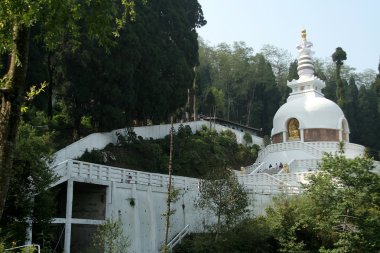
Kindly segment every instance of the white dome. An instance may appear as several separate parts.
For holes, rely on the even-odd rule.
[[[323,97],[316,93],[310,92],[312,93],[295,95],[289,97],[288,102],[281,106],[274,116],[273,123],[272,136],[281,132],[287,131],[287,123],[289,119],[296,118],[299,122],[300,129],[311,129],[315,128],[328,129],[340,129],[342,120],[345,119],[344,114],[340,107],[334,102]]]

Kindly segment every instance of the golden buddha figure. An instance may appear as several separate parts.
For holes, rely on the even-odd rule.
[[[299,140],[300,138],[299,123],[297,119],[293,118],[289,120],[288,125],[288,130],[289,140]]]

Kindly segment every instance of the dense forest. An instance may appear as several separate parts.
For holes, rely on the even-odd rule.
[[[269,135],[272,127],[272,119],[277,110],[286,100],[290,91],[286,84],[287,82],[298,78],[297,70],[297,61],[292,59],[290,53],[285,50],[269,45],[264,46],[258,53],[254,54],[253,49],[242,42],[237,42],[232,45],[221,44],[213,48],[200,40],[200,48],[199,52],[200,64],[197,68],[197,92],[199,104],[199,112],[224,118],[257,128],[263,128],[263,135]],[[338,46],[335,52],[332,48],[332,58],[324,60],[318,58],[314,59],[314,63],[317,76],[326,82],[326,86],[323,91],[326,97],[338,103],[344,111],[350,127],[350,141],[371,148],[372,153],[376,158],[380,145],[376,140],[380,138],[379,134],[376,130],[379,126],[379,95],[380,75],[371,70],[366,70],[362,72],[356,72],[354,68],[344,65],[344,60],[350,55]]]
[[[196,28],[203,26],[206,22],[203,17],[200,6],[189,1],[188,6],[172,4],[164,6],[157,2],[146,5],[138,4],[136,21],[129,25],[121,33],[116,45],[107,51],[85,36],[81,37],[81,44],[68,42],[61,45],[62,49],[55,52],[48,52],[36,41],[32,45],[27,83],[32,86],[47,81],[48,85],[33,101],[27,101],[28,110],[23,114],[24,121],[33,123],[36,114],[46,115],[46,120],[38,124],[47,125],[56,132],[56,143],[60,143],[59,147],[93,132],[106,131],[127,126],[166,123],[173,114],[177,121],[191,120],[198,115],[215,116],[263,130],[263,136],[270,135],[273,117],[278,108],[285,102],[290,90],[286,85],[287,81],[298,78],[297,71],[297,63],[288,51],[267,44],[257,52],[243,42],[236,42],[232,45],[224,44],[211,46],[197,37]],[[333,57],[329,59],[314,59],[316,75],[326,82],[325,96],[339,104],[347,117],[350,128],[350,141],[368,146],[376,158],[380,145],[376,140],[380,137],[378,131],[379,117],[380,76],[372,70],[358,72],[353,68],[344,64],[344,59],[338,61]],[[349,53],[340,48],[347,59]],[[332,47],[332,55],[337,54]]]

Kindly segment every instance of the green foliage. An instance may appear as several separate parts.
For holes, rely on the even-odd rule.
[[[5,209],[0,224],[2,228],[1,235],[8,234],[8,241],[24,242],[25,238],[25,234],[27,223],[27,218],[30,217],[33,221],[35,225],[35,231],[43,232],[47,236],[50,232],[49,223],[52,217],[54,209],[54,196],[48,189],[49,185],[57,179],[49,169],[46,163],[53,150],[52,133],[43,128],[41,129],[22,122],[19,129],[13,165],[13,176],[11,182]],[[48,243],[46,239],[45,246]]]
[[[306,192],[302,195],[295,197],[281,197],[276,200],[274,206],[267,210],[267,220],[280,246],[280,252],[300,251],[315,252],[377,252],[380,248],[380,238],[377,232],[380,228],[380,213],[379,209],[380,189],[380,177],[372,172],[373,165],[372,160],[364,157],[349,159],[342,154],[332,155],[327,153],[323,158],[320,167],[320,173],[310,176],[310,183],[306,186]]]
[[[109,253],[127,253],[130,245],[130,242],[127,236],[125,236],[123,231],[122,222],[119,220],[114,221],[108,218],[103,224],[99,225],[94,235],[93,234],[93,239],[92,244],[95,249],[102,249],[102,251]]]
[[[226,166],[233,169],[240,170],[241,166],[246,166],[253,163],[257,156],[259,147],[256,145],[249,147],[236,143],[236,136],[230,131],[219,133],[204,126],[200,131],[193,134],[189,126],[180,126],[174,137],[173,172],[176,175],[196,177],[200,177],[204,175],[209,171],[216,168]],[[157,140],[144,140],[138,138],[133,142],[122,141],[120,138],[124,138],[122,133],[119,137],[119,146],[109,145],[103,150],[86,151],[79,159],[84,161],[121,167],[161,173],[167,173],[167,168],[169,157],[169,135],[165,139]]]
[[[267,135],[266,134],[263,138],[264,146],[267,146],[271,144],[271,140],[269,136]]]
[[[245,131],[243,138],[244,142],[245,140],[246,145],[248,145],[252,144],[253,140],[252,137],[252,135],[246,132]]]
[[[198,63],[198,46],[196,28],[205,24],[201,8],[196,0],[187,0],[181,3],[173,0],[167,1],[161,0],[157,1],[149,1],[145,4],[136,1],[134,8],[136,17],[135,21],[131,23],[121,32],[116,45],[106,52],[86,36],[81,34],[81,45],[74,53],[69,46],[65,46],[59,56],[53,67],[58,70],[54,77],[60,81],[60,97],[67,105],[73,128],[81,134],[79,122],[82,116],[91,116],[94,129],[98,131],[107,131],[123,127],[134,120],[146,123],[148,119],[157,124],[167,119],[168,115],[185,106],[187,95],[187,89],[191,88],[194,76],[193,69]]]
[[[336,96],[338,105],[342,108],[344,107],[345,103],[345,83],[342,81],[340,73],[341,67],[343,65],[343,61],[347,59],[346,52],[340,47],[338,47],[334,53],[332,55],[332,59],[336,64]]]
[[[249,252],[256,253],[269,253],[276,252],[277,246],[273,238],[273,234],[264,218],[261,217],[257,218],[245,219],[229,230],[220,234],[220,238],[216,243],[212,234],[207,233],[199,234],[193,234],[185,238],[181,243],[181,244],[174,249],[174,253],[200,253],[207,252],[214,253],[212,252],[227,253]]]
[[[358,93],[358,103],[357,107],[359,112],[357,116],[357,120],[360,124],[359,130],[356,134],[358,142],[370,147],[375,148],[378,150],[380,149],[380,144],[377,140],[379,132],[377,129],[379,129],[379,117],[378,98],[372,90],[365,87],[361,86]]]
[[[255,158],[249,147],[237,144],[235,135],[229,131],[218,133],[205,127],[194,135],[180,136],[181,129],[179,129],[177,138],[174,138],[174,158],[173,169],[175,174],[199,177],[206,174],[210,170],[226,166],[233,169],[239,170],[241,166],[245,166],[253,162]]]
[[[333,62],[335,62],[337,66],[343,65],[343,61],[347,59],[347,57],[346,53],[341,47],[337,47],[335,52],[332,54],[332,58]]]
[[[287,93],[287,88],[279,88],[269,60],[261,54],[252,55],[253,49],[247,46],[242,42],[235,42],[233,45],[221,44],[216,47],[210,47],[201,42],[199,51],[200,55],[200,66],[197,70],[197,84],[201,90],[197,93],[201,95],[199,111],[213,116],[215,109],[215,115],[232,121],[243,122],[247,125],[259,128],[263,128],[265,132],[269,132],[271,128],[271,121],[281,101],[280,89],[283,94]],[[272,47],[268,47],[267,54],[274,61],[279,57],[284,59],[279,61],[276,69],[279,79],[284,80],[284,64],[286,65],[285,55]]]
[[[88,151],[87,148],[80,158],[76,158],[82,161],[84,161],[99,164],[105,164],[104,160],[104,156],[103,153],[105,152],[98,150],[96,150]]]
[[[179,190],[181,189],[177,189],[173,186],[171,186],[169,191],[168,194],[168,201],[171,203],[176,203],[178,200],[180,196],[181,191]]]
[[[222,225],[225,225],[227,229],[233,226],[243,219],[247,212],[248,200],[248,195],[245,189],[238,181],[235,175],[227,169],[222,168],[212,170],[200,181],[199,188],[199,197],[194,205],[202,209],[211,211],[217,217],[217,222],[215,230],[215,241],[217,241],[219,233],[223,230]]]

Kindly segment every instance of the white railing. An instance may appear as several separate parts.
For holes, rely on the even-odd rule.
[[[258,186],[263,185],[267,185],[280,186],[287,185],[287,183],[273,176],[266,173],[254,173],[256,174],[248,175],[244,175],[238,176],[238,180],[241,184],[248,185],[256,185]]]
[[[316,173],[314,172],[302,172],[298,173],[288,173],[276,174],[272,176],[283,182],[284,182],[288,185],[293,186],[301,186],[301,184],[305,184],[308,183],[309,179],[307,178],[311,175]]]
[[[182,240],[189,232],[189,225],[187,225],[170,241],[167,245],[169,252],[172,252],[173,248],[182,241]]]
[[[302,150],[310,154],[316,158],[321,158],[324,152],[306,143],[302,142],[286,142],[284,143],[272,144],[267,146],[266,148],[260,151],[258,157],[256,161],[256,163],[260,162],[270,153],[293,150]]]
[[[134,170],[96,164],[72,160],[68,160],[53,167],[54,172],[59,176],[67,178],[71,177],[94,180],[109,181],[121,183],[134,184],[147,185],[163,187],[163,186],[167,187],[169,180],[169,176],[163,174],[143,172]],[[172,176],[172,182],[174,186],[186,189],[194,189],[198,188],[199,179],[177,176]]]
[[[290,195],[299,194],[303,192],[303,188],[299,185],[290,185],[292,186],[286,185],[261,185],[249,184],[245,184],[245,187],[248,193],[252,194],[263,195],[274,195],[283,194]]]
[[[317,159],[301,159],[299,160],[295,160],[293,165],[295,165],[290,168],[290,171],[291,173],[303,171],[313,171],[317,170],[319,161],[321,160]]]
[[[38,253],[42,252],[40,250],[40,245],[36,244],[29,244],[31,245],[26,245],[10,248],[4,250],[6,251],[13,252],[15,250],[22,249],[20,248],[26,248],[26,251],[25,249],[21,252],[29,253],[27,252],[34,252],[34,249],[37,248],[37,253]]]
[[[301,159],[297,160],[293,159],[289,162],[288,166],[289,170],[287,173],[296,173],[306,171],[316,171],[318,168],[319,159]],[[286,173],[283,168],[279,173],[280,174]]]
[[[250,165],[245,167],[241,167],[244,169],[242,170],[244,174],[249,174],[257,168],[260,164],[258,163],[254,163]]]
[[[248,174],[250,175],[254,175],[252,174],[263,172],[266,168],[266,163],[264,162],[260,164],[250,173]]]
[[[78,178],[92,180],[110,181],[120,183],[146,185],[161,187],[167,187],[169,180],[168,175],[144,172],[90,163],[73,160],[68,160],[59,164],[53,168],[57,175],[64,179],[73,178]],[[251,175],[242,175],[238,176],[238,181],[246,187],[250,192],[254,192],[268,194],[276,194],[286,192],[290,194],[300,192],[301,190],[297,188],[301,184],[293,182],[298,180],[305,181],[301,173],[294,174],[270,175],[266,173],[258,173]],[[172,176],[172,182],[175,187],[188,190],[197,190],[199,186],[199,179],[177,176]]]
[[[340,143],[338,142],[308,142],[307,144],[317,149],[322,150],[327,152],[331,152],[333,153],[339,151],[340,147]],[[361,145],[353,143],[344,143],[344,146],[345,152],[349,152],[349,151],[357,153],[358,155],[364,153],[365,147]]]

